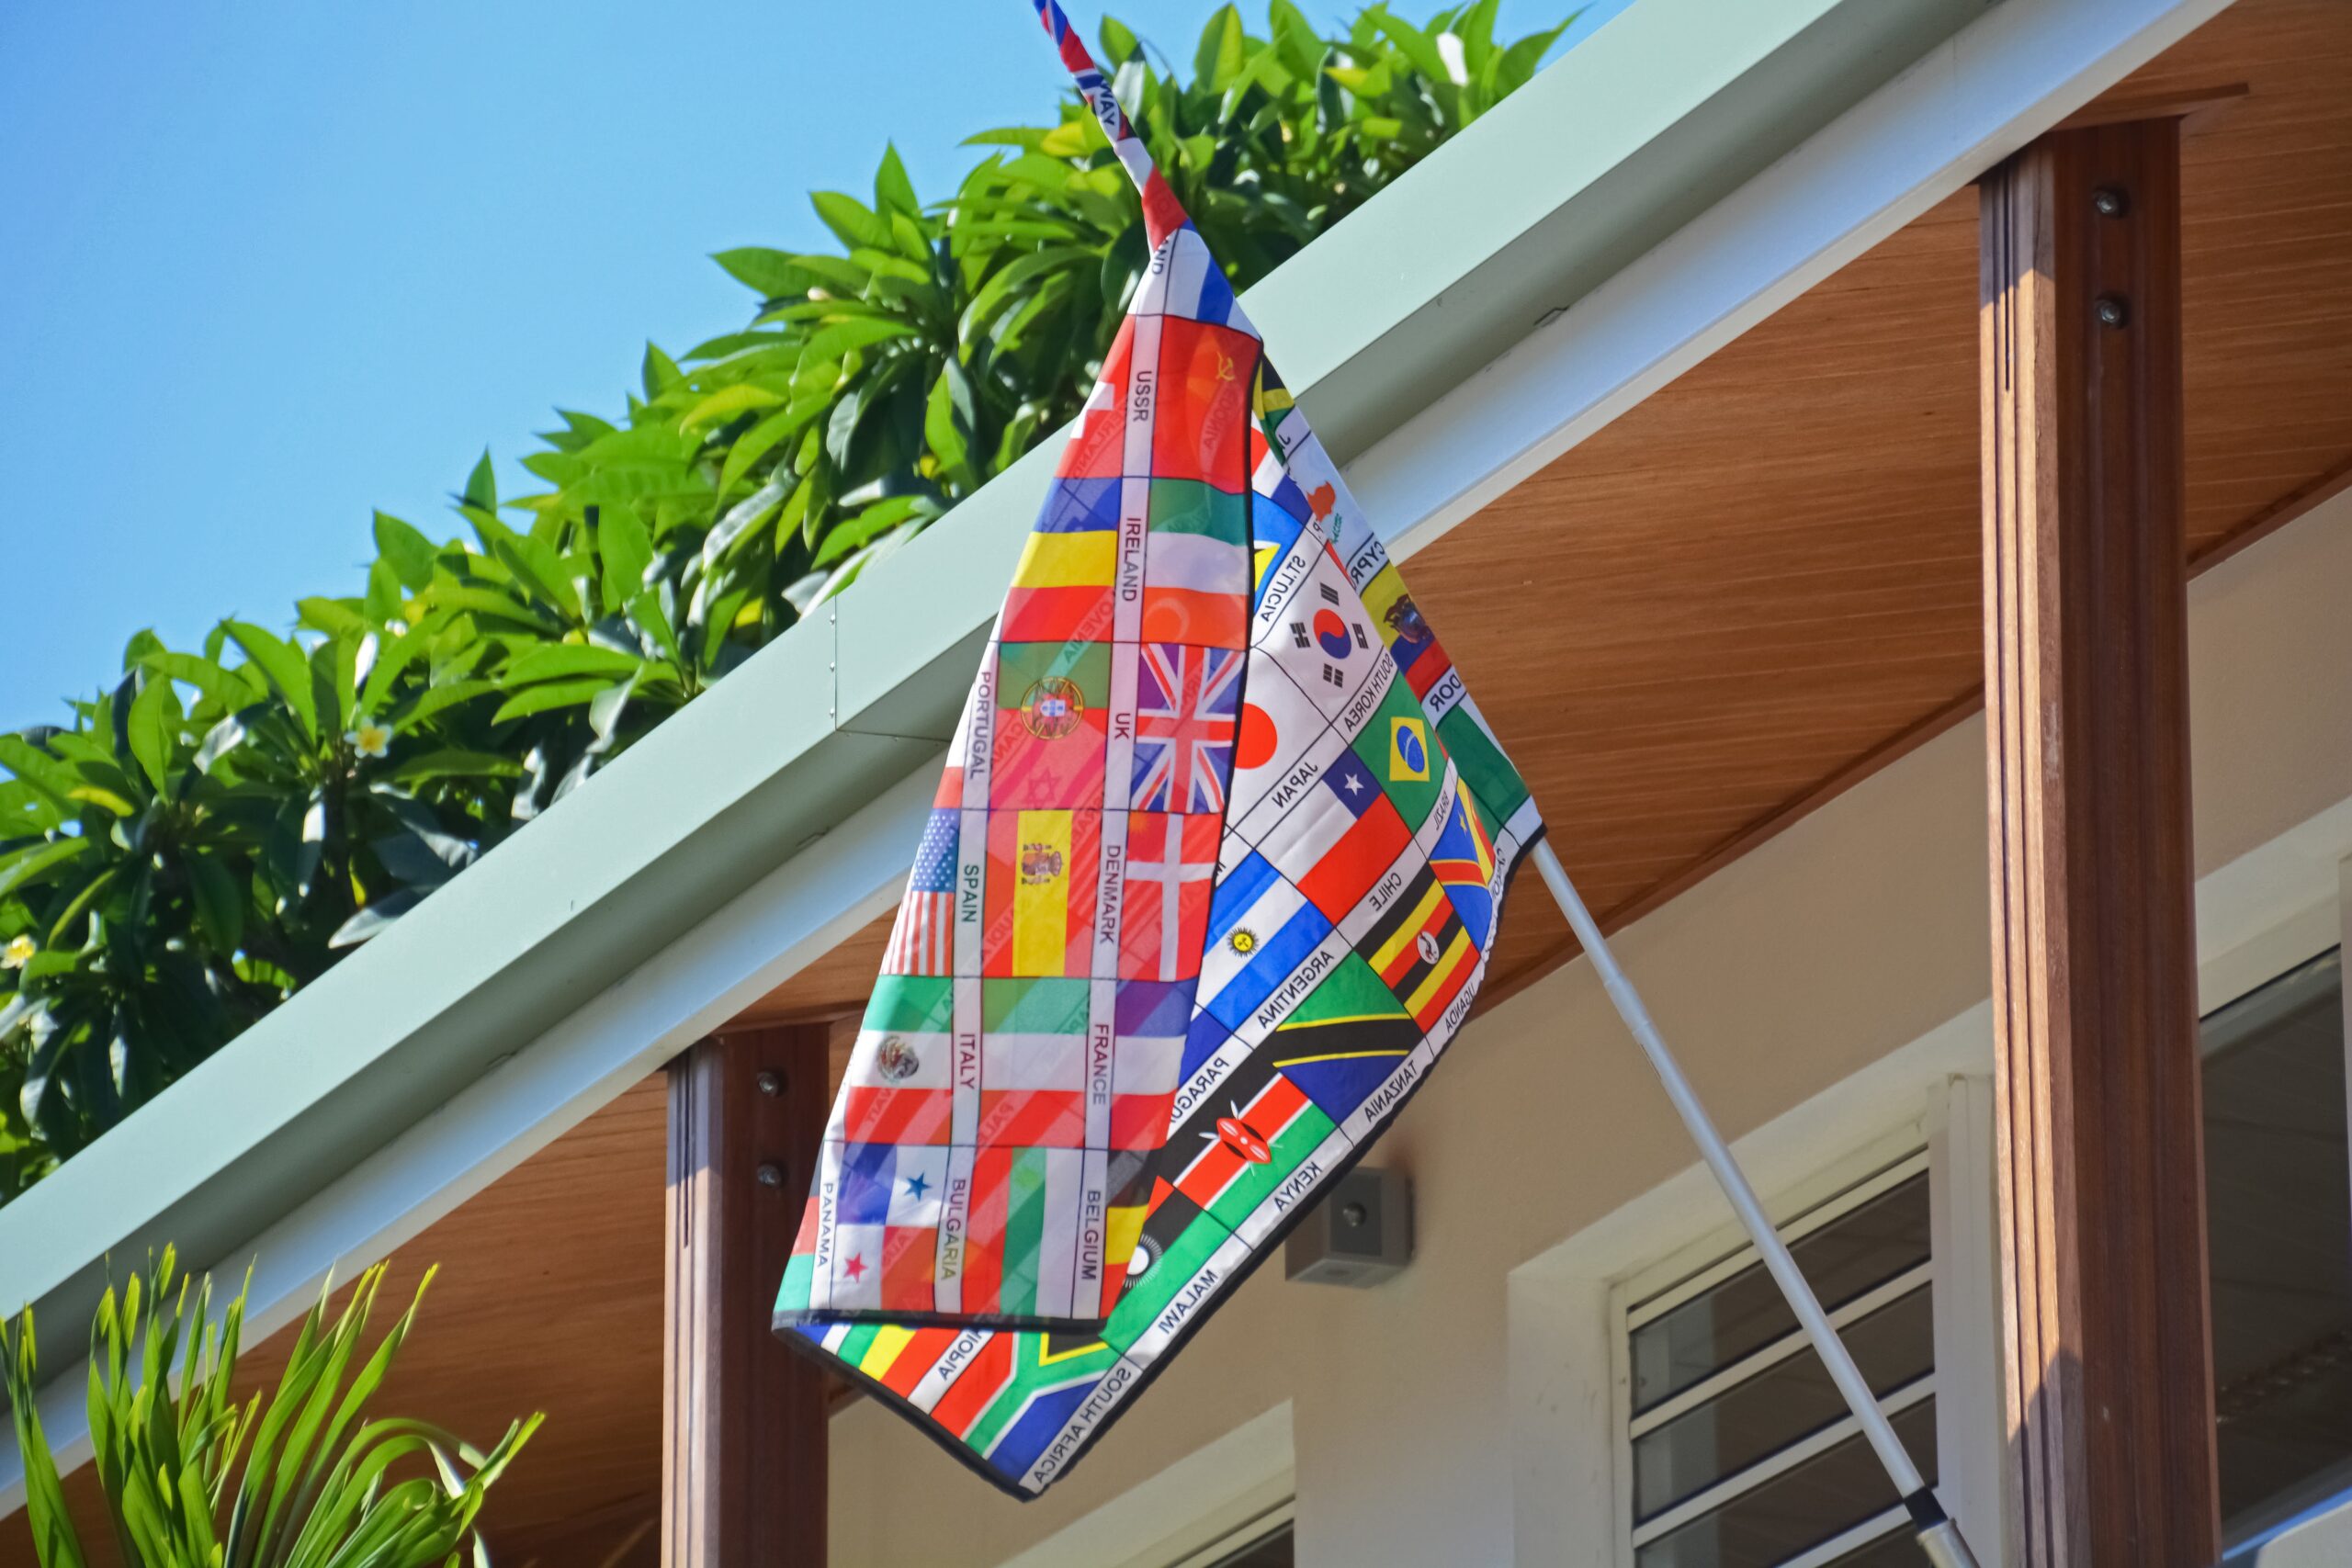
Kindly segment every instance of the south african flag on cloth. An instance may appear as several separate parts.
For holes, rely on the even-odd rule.
[[[1528,793],[1272,367],[1229,286],[1057,6],[1036,0],[1044,24],[1140,193],[1152,257],[1027,544],[964,714],[841,1094],[774,1316],[789,1339],[831,1359],[1005,1490],[1030,1497],[1057,1479],[1396,1113],[1466,1019],[1496,934],[1504,886],[1542,826]]]

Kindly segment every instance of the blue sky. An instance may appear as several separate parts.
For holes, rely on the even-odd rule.
[[[865,192],[886,141],[894,141],[925,197],[945,194],[970,160],[964,134],[1046,115],[1066,85],[1023,0],[866,0],[855,6],[717,0],[673,11],[608,3],[145,4],[6,7],[0,16],[0,728],[66,718],[60,699],[111,682],[127,637],[145,626],[185,646],[228,613],[283,625],[300,595],[357,591],[375,507],[452,533],[443,502],[487,445],[508,479],[557,405],[616,413],[650,337],[675,352],[743,322],[749,296],[706,258],[734,244],[822,243],[805,193],[828,186]],[[1185,62],[1211,0],[1130,0],[1111,9]],[[1505,0],[1505,31],[1532,30],[1570,6]],[[1310,17],[1335,20],[1354,7],[1304,0]],[[1577,31],[1626,4],[1603,0]]]

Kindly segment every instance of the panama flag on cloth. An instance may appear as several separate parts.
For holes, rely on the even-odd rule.
[[[1528,793],[1264,353],[1231,288],[1057,5],[1036,0],[1041,19],[1140,195],[1152,256],[1028,541],[962,718],[848,1070],[774,1314],[787,1340],[831,1361],[1004,1490],[1032,1497],[1065,1472],[1416,1091],[1471,1010],[1514,867],[1543,829]]]

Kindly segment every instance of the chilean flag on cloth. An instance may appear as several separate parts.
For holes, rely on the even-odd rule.
[[[1067,1472],[1209,1314],[1385,1128],[1461,1028],[1485,971],[1509,877],[1543,827],[1522,781],[1452,670],[1380,543],[1272,367],[1230,285],[1057,5],[1035,4],[1093,118],[1139,190],[1151,258],[1059,464],[974,684],[843,1085],[774,1314],[786,1341],[832,1362],[1002,1489],[1027,1498]]]

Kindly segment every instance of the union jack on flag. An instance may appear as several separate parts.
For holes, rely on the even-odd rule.
[[[773,1320],[790,1345],[821,1358],[1014,1496],[1036,1496],[1075,1463],[1419,1089],[1471,1012],[1512,870],[1544,829],[1532,801],[1283,381],[1225,275],[1054,0],[1035,1],[1088,112],[1138,188],[1149,257],[1058,465],[953,742],[944,784],[820,1154]],[[1100,150],[1065,155],[1091,172]]]
[[[1139,662],[1133,804],[1135,809],[1187,813],[1222,812],[1238,726],[1243,656],[1238,650],[1148,643]]]

